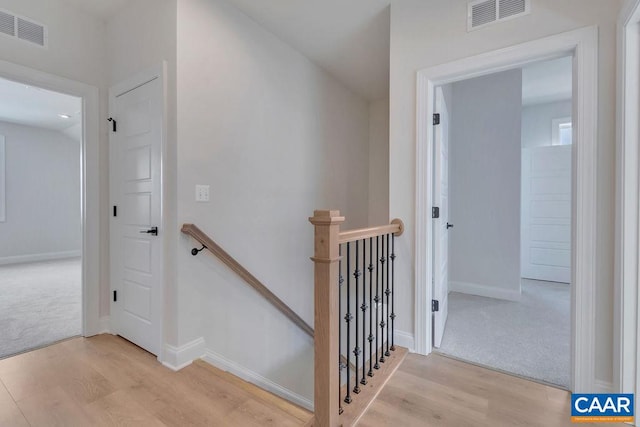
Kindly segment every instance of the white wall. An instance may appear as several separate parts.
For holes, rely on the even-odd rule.
[[[522,111],[522,148],[529,148],[552,145],[552,120],[560,118],[571,117],[572,113],[572,105],[571,100],[557,102],[533,105],[523,106]]]
[[[449,271],[450,289],[491,297],[517,299],[520,294],[520,234],[521,106],[522,71],[517,69],[452,84],[452,104],[449,111],[455,123],[451,128],[449,171],[449,203],[450,215],[448,221],[455,226],[449,230]]]
[[[15,124],[0,122],[0,135],[5,135],[6,173],[6,222],[0,222],[0,263],[7,263],[70,256],[79,256],[81,248],[81,229],[80,144],[60,132]]]
[[[318,208],[340,209],[347,218],[348,227],[362,227],[368,223],[369,123],[368,104],[296,51],[225,2],[214,0],[178,2],[178,222],[193,222],[206,232],[309,323],[313,325],[313,265],[309,259],[313,251],[313,229],[307,218]],[[179,242],[178,258],[180,345],[202,336],[210,350],[310,400],[313,389],[313,341],[302,332],[227,268],[207,253],[194,258],[189,252],[195,243],[185,236]],[[194,203],[194,187],[197,183],[211,185],[211,203]]]
[[[111,87],[147,69],[158,66],[165,60],[167,69],[166,100],[167,132],[163,172],[164,176],[163,199],[165,229],[162,234],[165,246],[164,261],[165,308],[165,341],[173,345],[178,343],[177,320],[177,303],[179,296],[177,287],[176,268],[176,248],[179,232],[177,220],[177,173],[176,169],[177,157],[176,69],[177,11],[176,0],[138,0],[129,4],[107,22],[106,29],[107,71],[107,86]],[[109,310],[109,284],[104,289],[103,310]]]
[[[612,309],[613,301],[614,171],[615,31],[616,19],[621,2],[617,0],[606,1],[594,0],[536,0],[532,2],[532,11],[529,15],[471,32],[466,32],[467,0],[453,0],[444,2],[413,0],[392,3],[391,9],[390,148],[390,216],[402,218],[408,228],[398,251],[396,283],[407,283],[405,294],[398,295],[399,315],[396,321],[401,330],[412,332],[413,328],[414,239],[415,195],[415,128],[416,72],[420,69],[586,26],[599,25],[599,62],[598,182],[597,245],[598,250],[596,308],[596,380],[612,382],[612,358],[613,332]]]
[[[368,225],[374,226],[386,224],[390,221],[389,214],[389,99],[382,99],[384,100],[373,101],[369,103],[369,194],[369,206]]]
[[[196,259],[189,253],[195,242],[178,232],[180,224],[190,221],[200,226],[312,325],[313,321],[312,270],[313,230],[307,219],[316,208],[338,208],[348,217],[348,227],[365,226],[368,221],[369,185],[369,106],[314,64],[235,9],[220,1],[193,1],[187,2],[138,0],[107,22],[108,78],[109,86],[162,60],[168,61],[168,148],[165,172],[165,202],[169,217],[165,238],[167,243],[165,341],[179,347],[203,336],[208,350],[311,400],[313,347],[311,340],[206,251]],[[211,203],[194,203],[194,184],[211,184]]]

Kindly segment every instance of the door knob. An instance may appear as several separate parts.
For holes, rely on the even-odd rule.
[[[143,231],[140,231],[140,233],[153,234],[151,235],[157,236],[158,234],[158,227],[153,226],[151,229]]]
[[[447,229],[455,227],[454,226],[454,225],[449,223],[447,223],[446,226]]]

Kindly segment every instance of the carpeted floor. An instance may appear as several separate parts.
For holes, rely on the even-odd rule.
[[[81,262],[79,258],[61,260],[0,266],[0,358],[49,344],[67,338],[81,334]]]
[[[440,352],[467,361],[568,388],[570,381],[570,285],[566,284],[528,280],[522,279],[522,298],[520,302],[512,302],[452,292],[449,296],[449,312]]]

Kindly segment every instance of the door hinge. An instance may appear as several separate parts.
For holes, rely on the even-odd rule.
[[[115,289],[113,292],[113,301],[116,302],[117,302],[117,292]]]
[[[109,120],[108,121],[112,123],[112,130],[113,132],[117,132],[117,124],[116,120],[111,117],[107,119]]]
[[[435,126],[440,124],[440,114],[438,113],[434,113],[433,116],[433,125]]]
[[[437,219],[435,218],[440,218],[440,211],[439,207],[432,207],[432,218]]]
[[[114,205],[113,208],[113,217],[117,217],[117,206]]]
[[[439,301],[437,300],[432,300],[432,312],[438,312],[439,310]]]

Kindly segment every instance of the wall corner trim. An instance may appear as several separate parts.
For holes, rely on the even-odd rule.
[[[57,260],[72,258],[77,258],[82,256],[82,250],[73,250],[71,251],[53,252],[11,256],[0,258],[0,265],[5,265],[37,262]]]
[[[452,292],[456,292],[473,295],[484,297],[517,302],[521,300],[521,292],[514,290],[498,288],[497,287],[480,284],[454,281],[449,281],[449,290]]]
[[[596,379],[594,383],[595,388],[594,393],[598,393],[607,394],[614,393],[614,386],[612,382],[604,381]]]
[[[395,344],[399,345],[399,346],[407,348],[411,353],[415,352],[415,343],[414,334],[408,332],[395,330],[394,334],[395,338]]]
[[[172,370],[177,371],[191,364],[194,360],[202,358],[206,354],[205,345],[205,340],[201,337],[178,347],[167,344],[164,345],[164,356],[162,360],[162,364]]]
[[[245,367],[238,364],[211,350],[207,349],[203,359],[206,362],[222,370],[230,373],[280,397],[313,412],[313,401],[278,384],[267,378]]]
[[[111,331],[110,316],[101,316],[99,320],[99,325],[98,334],[104,334],[111,333]]]

